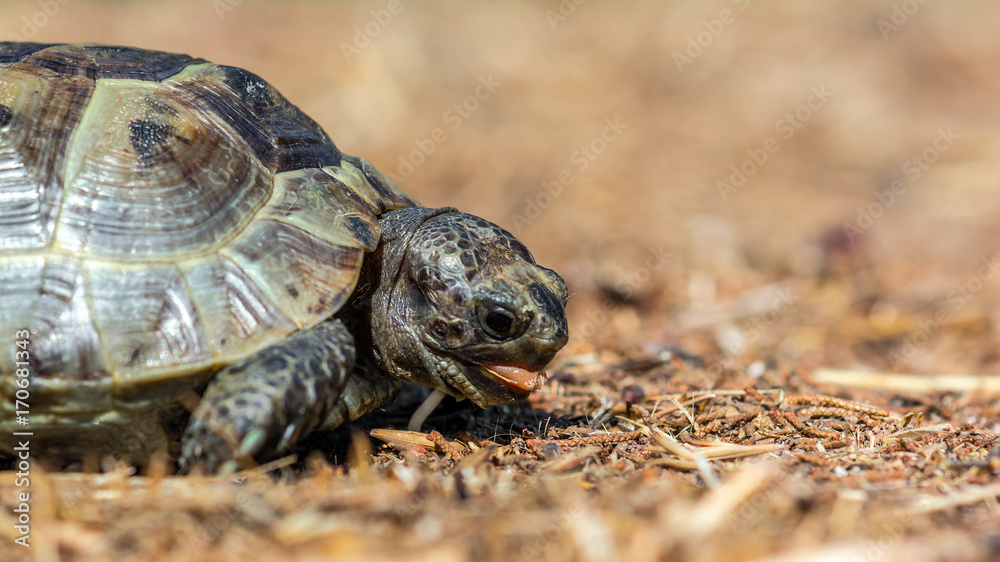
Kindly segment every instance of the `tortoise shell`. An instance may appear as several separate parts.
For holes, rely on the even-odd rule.
[[[31,417],[40,422],[98,419],[93,413],[148,409],[152,400],[165,400],[219,367],[252,354],[296,330],[306,329],[332,316],[343,305],[358,281],[364,254],[376,248],[380,235],[378,214],[417,203],[364,160],[341,153],[322,129],[260,77],[243,70],[181,55],[101,45],[51,45],[0,42],[0,294],[0,391],[4,420],[13,419],[17,361],[26,359],[32,368]],[[18,355],[18,342],[25,340],[28,353]]]

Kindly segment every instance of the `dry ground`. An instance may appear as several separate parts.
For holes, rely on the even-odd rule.
[[[555,362],[550,383],[520,407],[479,411],[447,403],[425,424],[428,434],[401,433],[414,398],[347,430],[315,438],[269,473],[264,469],[228,479],[173,477],[163,465],[130,477],[126,466],[98,475],[33,473],[31,548],[14,545],[13,511],[0,510],[0,560],[139,560],[355,559],[498,560],[968,560],[1000,558],[1000,415],[998,405],[1000,280],[995,259],[1000,235],[1000,42],[995,35],[1000,6],[991,3],[735,2],[344,3],[217,0],[186,2],[0,2],[0,36],[49,41],[100,41],[179,51],[253,69],[324,125],[343,150],[369,158],[427,205],[455,205],[517,231],[542,263],[563,273],[571,287],[571,343]],[[0,473],[0,500],[11,509],[18,489],[9,470]]]

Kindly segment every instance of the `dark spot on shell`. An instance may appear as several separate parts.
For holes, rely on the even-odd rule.
[[[230,407],[229,409],[228,405],[223,404],[217,408],[217,412],[220,416],[225,417],[229,416],[230,411]]]
[[[372,246],[376,245],[377,241],[374,236],[371,226],[368,222],[359,217],[351,215],[347,217],[347,226],[351,231],[356,239],[367,245]]]
[[[223,337],[224,338],[221,338],[219,343],[221,347],[222,346],[225,346],[227,342],[227,338]]]
[[[472,245],[470,241],[464,238],[458,242],[458,247],[463,250],[467,250],[472,248]]]
[[[234,403],[237,407],[242,408],[243,408],[247,405],[247,401],[245,397],[239,397],[235,399]]]
[[[164,125],[144,120],[134,120],[130,125],[130,141],[134,148],[141,158],[146,159],[150,158],[154,153],[154,148],[158,145],[165,143],[173,133],[173,127],[169,125]]]
[[[264,365],[267,369],[273,372],[285,370],[288,366],[286,359],[280,356],[273,356],[265,360]]]
[[[9,107],[5,105],[0,105],[0,128],[6,126],[12,119],[12,113]]]
[[[472,267],[476,264],[474,256],[471,252],[462,252],[460,257],[462,264],[466,267]]]
[[[468,282],[472,282],[475,281],[478,276],[478,272],[479,271],[472,269],[465,271],[465,277]]]
[[[222,66],[226,84],[243,100],[256,107],[265,107],[273,103],[268,83],[255,74],[240,68],[226,66]]]
[[[342,158],[339,152],[321,127],[296,107],[285,100],[259,76],[238,68],[221,66],[208,70],[209,79],[186,81],[185,86],[213,111],[250,145],[252,151],[268,169],[275,173],[284,171],[338,165]]]
[[[445,240],[449,241],[450,242],[454,242],[457,238],[457,236],[455,232],[447,232],[444,236]]]
[[[445,255],[449,255],[453,254],[457,252],[457,246],[453,243],[446,243],[442,249],[442,251]]]
[[[299,293],[295,286],[293,285],[287,285],[286,289],[289,295],[293,298],[298,298],[299,294]]]

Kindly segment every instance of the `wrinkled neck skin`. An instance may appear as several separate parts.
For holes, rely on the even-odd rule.
[[[378,249],[366,257],[358,287],[341,317],[356,337],[359,363],[394,378],[441,390],[461,400],[467,397],[480,406],[511,403],[527,396],[532,387],[497,378],[495,370],[513,369],[520,373],[539,373],[565,343],[568,337],[564,309],[567,293],[565,283],[555,272],[536,265],[527,249],[509,233],[482,219],[450,209],[409,208],[385,213],[380,217],[382,236]],[[508,332],[497,334],[495,319],[491,326],[487,315],[498,310],[510,313],[511,324]]]
[[[359,283],[352,306],[354,313],[350,315],[359,322],[358,331],[353,332],[360,337],[359,346],[371,351],[362,355],[359,350],[359,358],[364,357],[370,361],[370,366],[394,378],[406,380],[434,388],[433,380],[420,380],[417,343],[413,338],[401,337],[414,331],[411,322],[416,321],[411,313],[391,298],[398,282],[403,284],[400,290],[407,291],[415,288],[403,267],[408,245],[421,224],[430,217],[454,211],[450,208],[431,209],[427,208],[405,209],[405,214],[399,216],[386,213],[380,219],[382,234],[377,250],[366,257]],[[412,357],[415,361],[398,360],[395,356]]]

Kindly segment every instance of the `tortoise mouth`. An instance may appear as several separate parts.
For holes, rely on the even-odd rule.
[[[512,392],[519,393],[527,393],[540,388],[546,380],[546,374],[544,370],[540,370],[536,372],[510,365],[479,365],[480,369],[491,378],[503,385]]]
[[[523,400],[534,390],[540,387],[544,382],[544,372],[533,372],[518,368],[504,365],[484,365],[472,363],[468,365],[465,374],[466,381],[475,389],[478,396],[467,395],[474,402],[481,407],[510,404]]]
[[[544,373],[540,372],[535,373],[515,367],[491,365],[487,366],[452,357],[453,365],[458,368],[456,373],[451,369],[438,371],[440,379],[437,383],[428,386],[435,386],[459,399],[468,399],[480,407],[511,404],[522,400],[544,383]],[[518,369],[513,371],[508,369]]]

